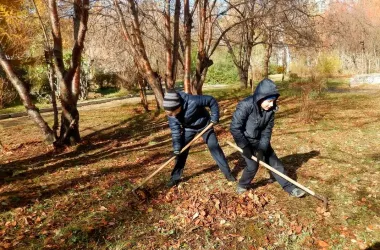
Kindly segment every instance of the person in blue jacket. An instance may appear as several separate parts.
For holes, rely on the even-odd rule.
[[[182,92],[178,92],[168,89],[164,96],[163,107],[168,117],[169,126],[171,130],[173,149],[173,154],[177,156],[175,165],[172,171],[170,180],[167,184],[168,187],[176,186],[180,181],[189,151],[189,148],[180,154],[181,149],[193,139],[197,133],[201,131],[211,122],[215,124],[219,123],[219,108],[216,99],[211,96],[203,95],[192,95]],[[213,158],[228,181],[237,181],[231,172],[225,156],[219,144],[213,128],[212,128],[205,132],[202,136],[210,151]],[[210,108],[211,116],[209,113],[206,108]]]
[[[239,102],[234,113],[230,127],[230,131],[236,143],[243,151],[242,155],[247,165],[244,169],[237,186],[237,193],[241,194],[246,191],[249,187],[258,170],[258,163],[250,158],[254,155],[259,161],[263,161],[282,173],[284,173],[284,167],[272,148],[270,141],[271,141],[272,130],[274,126],[275,114],[278,108],[276,104],[276,101],[280,95],[274,82],[269,79],[263,79],[256,88],[254,94]],[[298,188],[293,184],[274,173],[270,173],[282,187],[287,192],[293,196],[297,197],[301,197],[306,194],[303,190]]]

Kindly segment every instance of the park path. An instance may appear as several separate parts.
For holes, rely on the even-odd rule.
[[[84,102],[82,103],[78,103],[78,110],[83,111],[93,109],[103,109],[112,107],[121,106],[125,104],[136,104],[140,102],[140,97],[126,97],[121,99],[119,98],[116,99],[114,98],[98,100]],[[31,121],[28,116],[24,115],[20,115],[19,117],[12,118],[0,119],[0,128],[7,128],[27,123]],[[41,115],[45,118],[53,115],[52,111],[45,112],[41,112]],[[154,100],[154,95],[147,95],[148,100]]]
[[[125,104],[136,104],[140,102],[140,96],[134,97],[129,97],[125,97],[113,98],[106,99],[106,98],[98,100],[93,100],[85,101],[78,103],[78,110],[81,111],[93,109],[100,109],[121,106]],[[30,122],[33,123],[26,114],[27,113],[23,112],[19,113],[0,115],[0,128],[6,128],[23,124]],[[52,116],[52,109],[50,108],[48,109],[40,109],[41,113],[44,118],[47,117]],[[215,84],[217,85],[204,86],[203,90],[204,89],[209,89],[224,88],[229,85],[219,84]],[[154,94],[147,94],[148,101],[154,100]],[[183,88],[177,88],[180,90]]]

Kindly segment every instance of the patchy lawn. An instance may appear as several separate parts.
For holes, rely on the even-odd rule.
[[[81,111],[81,129],[83,142],[79,145],[57,152],[42,142],[39,132],[31,122],[19,122],[1,121],[1,141],[5,148],[1,153],[0,182],[0,249],[206,249],[380,249],[380,205],[379,201],[380,179],[380,90],[327,93],[312,101],[314,116],[313,124],[304,124],[299,119],[300,102],[296,96],[282,95],[272,141],[273,146],[285,165],[290,176],[317,193],[327,196],[331,205],[326,212],[319,200],[311,196],[300,199],[290,197],[275,183],[268,183],[268,172],[261,168],[254,182],[256,188],[244,195],[237,195],[235,191],[236,185],[226,181],[212,159],[205,145],[200,141],[193,146],[186,165],[183,181],[178,188],[165,188],[173,164],[163,170],[145,185],[150,194],[148,202],[138,201],[131,192],[132,188],[168,159],[171,149],[171,137],[164,114],[144,113],[141,107],[132,105]],[[221,144],[235,174],[240,175],[244,164],[241,156],[224,142],[232,139],[228,129],[232,113],[238,101],[248,94],[247,90],[219,89],[206,92],[216,96],[221,107],[221,123],[216,129]]]

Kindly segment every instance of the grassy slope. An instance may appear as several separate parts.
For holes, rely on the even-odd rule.
[[[292,198],[285,194],[277,184],[265,183],[269,173],[261,168],[256,178],[257,188],[242,197],[235,194],[235,185],[228,184],[222,176],[203,143],[198,143],[193,147],[185,169],[184,180],[178,188],[167,190],[164,186],[170,174],[171,167],[166,168],[146,184],[151,196],[148,202],[138,202],[131,193],[131,187],[147,176],[168,158],[171,147],[170,134],[164,115],[145,114],[139,106],[126,106],[81,112],[82,144],[59,152],[54,152],[42,143],[38,131],[31,122],[11,127],[2,127],[1,140],[8,150],[1,155],[0,218],[0,248],[37,249],[41,248],[62,249],[173,249],[177,248],[190,249],[273,249],[361,249],[379,243],[380,235],[379,205],[380,143],[380,99],[378,90],[364,93],[329,93],[314,101],[315,119],[314,124],[302,124],[298,118],[299,103],[297,98],[283,94],[271,143],[286,166],[290,176],[316,192],[327,196],[331,202],[329,211],[324,210],[321,203],[311,196],[301,199]],[[230,118],[236,103],[249,92],[230,89],[218,89],[207,93],[216,96],[221,107],[221,122],[217,129],[218,137],[231,166],[239,176],[244,165],[239,155],[224,142],[231,139],[228,129]]]

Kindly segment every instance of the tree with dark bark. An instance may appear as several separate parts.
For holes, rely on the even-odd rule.
[[[59,138],[57,133],[59,125],[57,100],[56,95],[56,87],[54,83],[55,74],[54,70],[52,54],[53,54],[51,43],[51,40],[48,33],[37,6],[35,0],[30,0],[33,5],[34,8],[40,24],[44,39],[43,46],[44,44],[44,54],[46,66],[48,71],[48,75],[50,90],[50,95],[53,111],[53,117],[54,122],[52,128],[54,132],[55,138]]]
[[[119,0],[113,0],[114,6],[115,6],[118,19],[122,32],[128,46],[128,48],[131,53],[138,68],[144,79],[148,82],[154,93],[157,101],[160,107],[162,107],[163,97],[163,90],[161,84],[161,79],[159,75],[154,71],[152,67],[146,51],[142,33],[141,29],[139,11],[137,4],[134,0],[130,0],[126,1],[126,6],[130,16],[128,24],[127,20],[124,15]]]
[[[207,0],[200,0],[197,7],[198,12],[197,21],[198,21],[197,34],[197,55],[194,76],[191,82],[191,93],[194,94],[201,95],[203,86],[207,75],[208,70],[213,64],[211,58],[225,35],[236,26],[240,24],[240,20],[230,19],[228,13],[235,7],[229,3],[230,5],[226,7],[225,6],[221,7],[216,0],[211,1]],[[218,23],[224,22],[227,23],[223,27]],[[219,33],[215,32],[219,30]]]
[[[54,140],[54,134],[52,130],[42,117],[37,107],[33,103],[30,94],[26,85],[15,73],[13,69],[2,48],[0,43],[0,63],[8,78],[17,91],[20,97],[28,115],[38,126],[45,137],[45,140],[51,144]]]
[[[22,22],[23,13],[27,8],[24,3],[13,1],[6,1],[1,3],[2,13],[5,18],[0,18],[0,64],[10,82],[16,90],[25,108],[28,115],[40,129],[47,142],[51,143],[55,141],[55,134],[40,114],[38,109],[34,104],[31,97],[29,84],[16,74],[14,62],[18,61],[18,64],[22,64],[22,57],[32,43],[36,33],[35,29],[38,27],[35,22],[27,17],[23,20],[29,20],[26,22]]]
[[[247,88],[248,76],[253,48],[258,45],[262,44],[265,48],[263,71],[263,77],[267,77],[269,73],[269,66],[274,46],[284,47],[285,46],[310,46],[315,44],[316,36],[315,25],[314,21],[315,15],[312,14],[314,10],[314,5],[306,1],[279,0],[273,1],[260,1],[252,0],[233,5],[241,24],[234,30],[233,34],[226,34],[223,38],[233,59],[234,64],[238,69],[241,85],[242,87]]]
[[[236,27],[230,35],[228,33],[223,36],[223,40],[227,46],[229,54],[231,55],[233,61],[239,72],[240,86],[243,88],[247,88],[249,76],[250,63],[253,47],[263,43],[262,35],[263,33],[262,25],[263,27],[264,18],[269,14],[271,7],[268,1],[260,1],[252,0],[231,6],[236,14],[236,18],[241,24]]]
[[[62,37],[60,24],[60,20],[56,0],[49,0],[48,3],[50,20],[54,46],[53,48],[54,68],[57,78],[60,90],[60,98],[62,108],[60,134],[58,140],[56,141],[56,145],[68,145],[78,143],[80,140],[79,125],[79,113],[77,109],[77,103],[80,91],[80,69],[82,53],[84,47],[84,43],[87,27],[90,6],[89,4],[89,0],[74,0],[72,5],[74,10],[73,14],[74,36],[74,44],[72,51],[71,65],[66,69],[64,64],[63,55]]]

